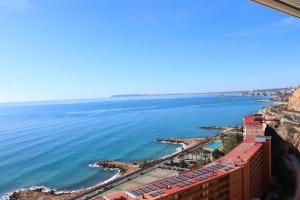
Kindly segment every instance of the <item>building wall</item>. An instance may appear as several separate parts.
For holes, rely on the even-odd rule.
[[[235,200],[257,198],[261,198],[268,188],[269,182],[271,178],[271,137],[264,136],[262,137],[258,137],[254,139],[246,139],[243,144],[241,144],[229,153],[223,158],[222,158],[215,162],[228,162],[235,166],[232,170],[220,175],[206,181],[182,190],[172,190],[172,187],[166,188],[165,195],[153,199],[166,200],[228,200],[226,199]],[[109,198],[114,200],[117,198]]]
[[[243,199],[243,191],[242,193],[243,188],[242,181],[243,183],[242,174],[242,168],[240,168],[234,171],[229,174],[230,185],[229,190],[229,199],[234,200],[238,200]]]
[[[248,124],[246,125],[245,126],[244,138],[255,138],[257,136],[263,136],[264,134],[264,130],[262,125],[259,126],[255,125]]]
[[[258,198],[262,196],[263,192],[263,184],[264,178],[263,180],[264,174],[264,165],[263,148],[258,152],[257,152],[253,158],[249,161],[249,196],[253,198]]]
[[[242,183],[241,183],[243,186],[243,191],[242,189],[243,198],[241,199],[250,199],[250,168],[249,170],[250,166],[249,163],[248,163],[244,164],[244,165],[242,169]]]
[[[200,185],[192,187],[166,197],[161,198],[161,200],[224,200],[228,199],[233,200],[249,199],[254,198],[261,198],[267,188],[271,175],[271,141],[269,138],[264,144],[251,158],[251,159],[240,167],[226,175],[204,183]]]
[[[264,130],[262,122],[262,120],[261,116],[245,116],[244,119],[244,134],[243,132],[244,139],[249,138],[255,138],[257,136],[264,136]]]
[[[226,176],[219,177],[211,181],[206,182],[200,185],[195,186],[184,190],[166,197],[160,198],[162,200],[214,200],[225,200],[229,199],[230,195],[230,187],[229,175],[224,175]]]
[[[272,141],[271,137],[268,137],[268,138],[264,144],[263,148],[264,148],[263,152],[264,166],[264,178],[263,189],[266,191],[270,188],[268,187],[271,180],[272,172],[272,151],[271,147],[272,145]]]

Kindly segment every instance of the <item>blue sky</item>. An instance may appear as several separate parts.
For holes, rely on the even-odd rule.
[[[219,0],[213,1],[197,0],[40,0],[0,0],[0,102],[60,99],[97,98],[115,94],[228,91],[244,89],[292,86],[299,84],[300,70],[299,48],[300,42],[300,20],[270,9],[247,0]]]

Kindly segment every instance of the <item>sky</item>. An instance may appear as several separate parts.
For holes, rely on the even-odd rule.
[[[299,56],[300,36],[300,20],[248,0],[130,0],[0,0],[0,102],[73,99],[108,97],[117,94],[138,94],[212,92],[295,86],[300,84],[300,61]]]

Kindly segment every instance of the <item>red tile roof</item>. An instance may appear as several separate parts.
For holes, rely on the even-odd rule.
[[[249,116],[245,116],[244,119],[245,124],[254,123],[262,123],[262,117],[253,115]]]

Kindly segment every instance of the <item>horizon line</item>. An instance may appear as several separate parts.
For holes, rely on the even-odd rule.
[[[26,100],[6,101],[0,101],[0,104],[8,104],[27,103],[50,102],[72,101],[96,100],[103,99],[121,98],[124,97],[132,97],[161,96],[174,96],[178,95],[178,96],[207,94],[229,93],[245,92],[250,91],[269,90],[284,89],[292,87],[293,88],[292,86],[287,86],[289,87],[269,88],[252,89],[242,90],[220,91],[216,92],[185,92],[179,93],[181,92],[175,93],[156,93],[158,94],[152,93],[143,93],[137,94],[139,93],[125,94],[117,94],[109,96],[97,97],[92,97],[76,98],[72,98],[52,99],[48,99]]]

